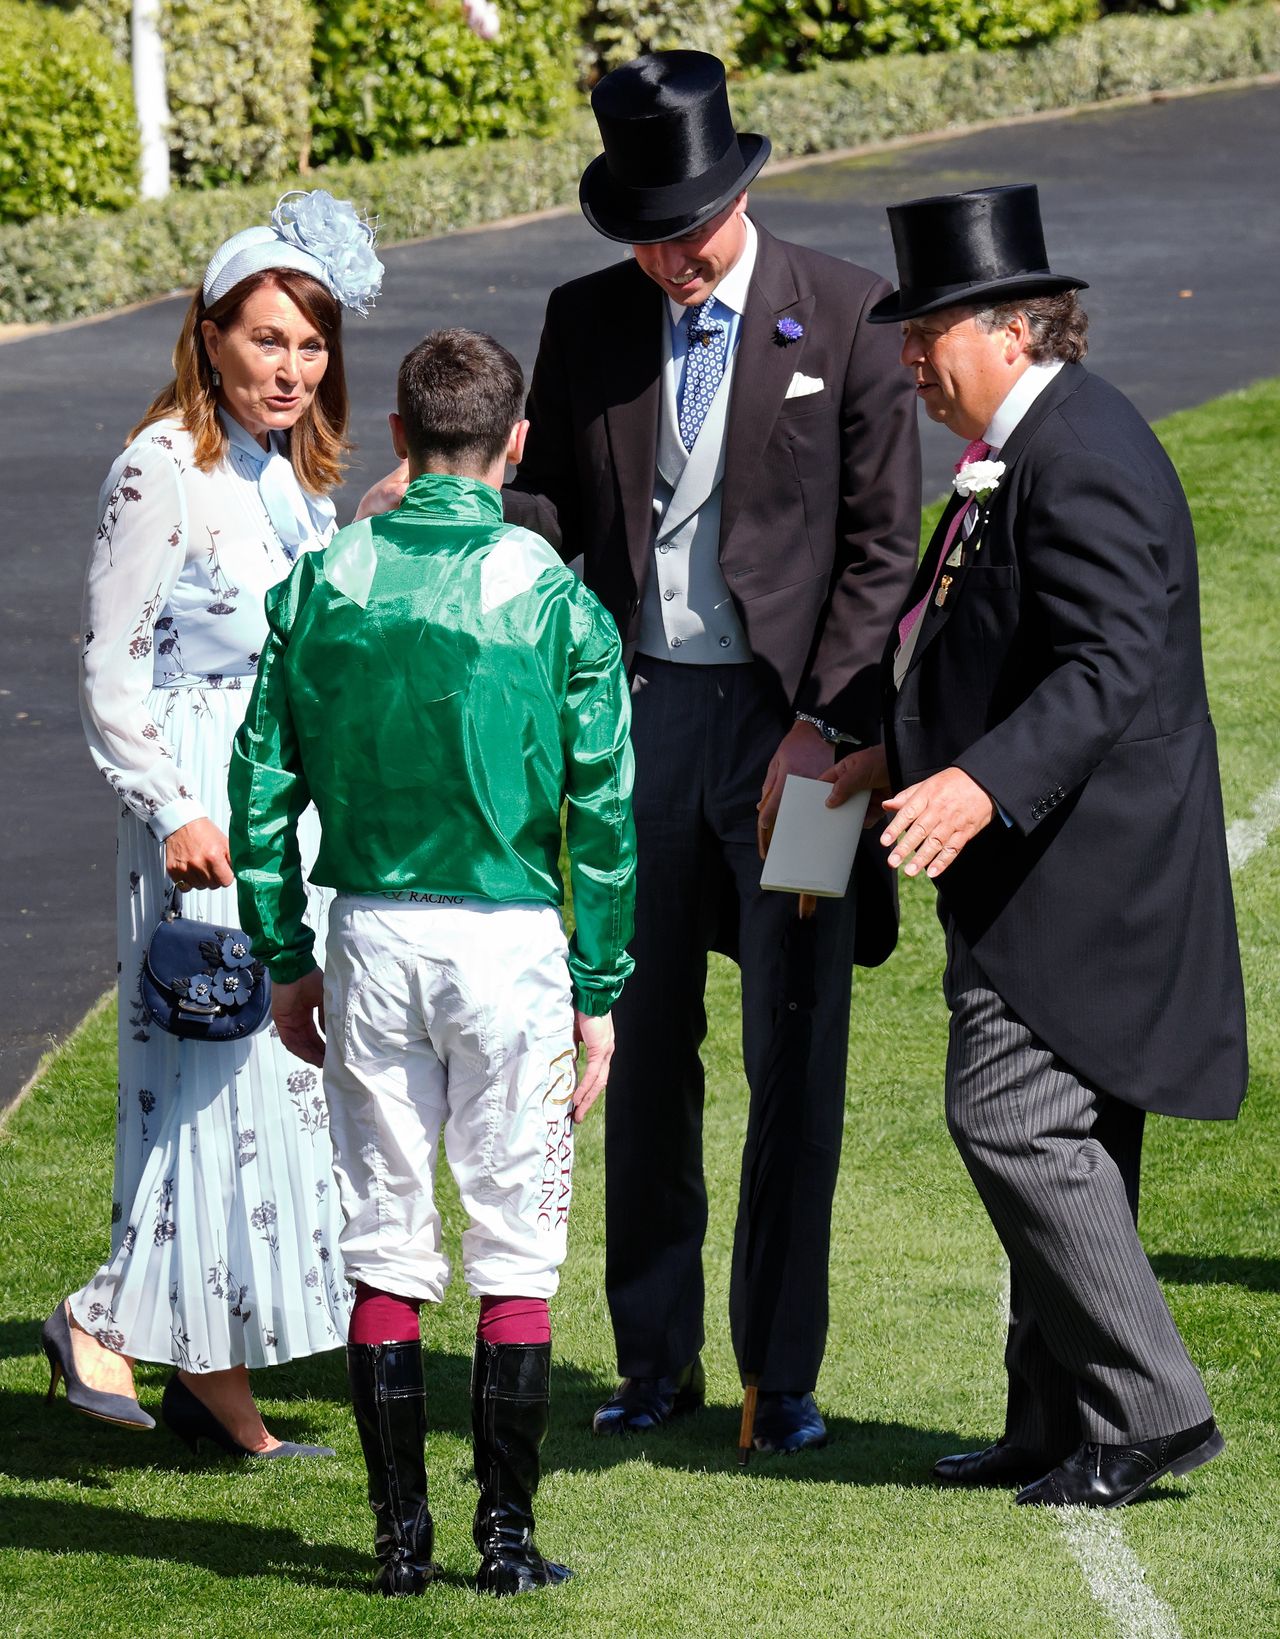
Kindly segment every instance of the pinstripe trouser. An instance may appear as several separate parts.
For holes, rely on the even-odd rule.
[[[1135,1229],[1142,1113],[1085,1085],[1040,1042],[994,991],[955,926],[946,922],[948,960],[943,984],[951,1016],[946,1082],[948,1126],[1011,1263],[1011,1313],[1006,1357],[1010,1389],[1005,1436],[1012,1444],[1063,1456],[1083,1441],[1120,1444],[1183,1430],[1212,1415],[1204,1388],[1168,1310]]]

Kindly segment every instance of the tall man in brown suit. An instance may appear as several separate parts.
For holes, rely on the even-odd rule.
[[[766,137],[734,132],[720,62],[699,52],[647,55],[605,77],[592,96],[605,150],[582,177],[582,210],[600,234],[632,248],[632,257],[552,292],[528,403],[531,434],[507,515],[558,541],[614,616],[631,656],[639,861],[635,974],[620,1009],[606,1120],[607,1288],[623,1385],[595,1416],[596,1432],[645,1431],[703,1403],[703,1241],[708,1213],[702,1163],[704,992],[709,948],[731,950],[741,966],[745,1069],[750,1092],[729,1310],[740,1368],[760,1377],[759,1447],[793,1451],[826,1439],[813,1396],[826,1337],[829,1222],[841,1143],[855,922],[861,960],[882,960],[896,937],[896,903],[885,879],[799,920],[793,897],[760,892],[759,840],[769,831],[787,772],[816,776],[832,766],[834,744],[879,741],[878,660],[916,561],[920,480],[914,408],[891,335],[867,325],[867,312],[890,288],[866,269],[775,239],[746,215],[747,187],[769,155]]]

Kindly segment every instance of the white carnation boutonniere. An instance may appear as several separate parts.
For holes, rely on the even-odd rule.
[[[955,490],[960,496],[977,500],[979,506],[985,506],[998,487],[1006,469],[1003,461],[978,460],[962,464],[957,469],[953,482]]]

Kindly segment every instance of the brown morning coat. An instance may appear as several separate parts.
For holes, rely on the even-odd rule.
[[[1203,676],[1195,539],[1178,477],[1154,434],[1122,394],[1078,365],[1068,365],[1048,384],[998,455],[1006,466],[976,552],[972,540],[940,609],[931,597],[902,690],[893,690],[891,640],[881,669],[891,768],[899,786],[958,764],[994,797],[1014,824],[993,820],[938,882],[940,912],[953,918],[1000,996],[1085,1083],[1147,1110],[1190,1117],[1232,1118],[1248,1082],[1244,1003],[1216,750]],[[903,612],[925,593],[953,501],[927,549]]]
[[[878,669],[885,638],[910,581],[918,549],[920,475],[913,395],[894,330],[866,324],[865,312],[889,290],[884,280],[853,264],[776,239],[760,227],[757,259],[740,328],[726,438],[719,561],[758,666],[776,685],[781,705],[814,714],[872,744],[880,738]],[[585,580],[610,610],[625,640],[635,637],[644,583],[652,562],[652,512],[662,368],[663,292],[631,259],[557,288],[550,298],[529,398],[530,435],[517,480],[506,493],[508,517],[548,536],[567,560],[583,553]],[[871,847],[859,856],[859,962],[883,961],[896,938],[896,893]],[[825,382],[821,393],[787,399],[786,390],[796,371]],[[775,328],[784,315],[803,326],[802,337],[786,344]]]

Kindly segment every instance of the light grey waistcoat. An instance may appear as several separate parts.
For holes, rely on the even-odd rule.
[[[686,451],[679,435],[675,363],[672,355],[671,326],[663,313],[663,376],[654,491],[654,563],[645,588],[636,648],[643,653],[675,662],[698,665],[750,662],[751,650],[721,571],[718,558],[728,405],[737,350],[727,359],[723,376],[691,453]]]

